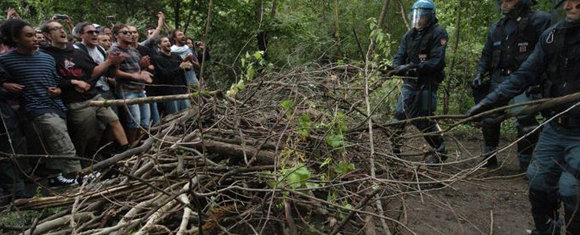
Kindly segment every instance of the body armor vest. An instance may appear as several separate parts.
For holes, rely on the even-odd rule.
[[[505,26],[509,18],[506,17],[502,19],[496,24],[496,28],[492,35],[493,47],[491,67],[492,71],[501,70],[503,75],[507,75],[514,71],[516,71],[532,52],[537,42],[539,37],[532,23],[532,17],[535,12],[530,12],[525,15],[517,19],[517,26],[514,33],[512,35],[508,35],[505,30]]]
[[[547,74],[548,78],[543,82],[544,92],[544,97],[558,97],[568,95],[573,93],[580,92],[580,54],[565,53],[566,34],[567,30],[561,22],[551,31],[546,39],[547,46],[546,51],[548,53],[549,63],[547,67]],[[580,117],[580,108],[573,108],[568,114],[567,116]],[[557,112],[565,110],[573,104],[564,104],[552,110],[552,112]]]
[[[426,60],[429,60],[432,48],[435,39],[433,35],[434,30],[438,27],[438,24],[434,24],[429,26],[423,34],[419,40],[415,39],[416,35],[420,32],[414,31],[406,42],[407,63],[411,63],[418,64]],[[442,72],[432,81],[441,82],[444,76]],[[430,81],[433,79],[427,79]],[[432,75],[426,75],[429,76],[434,76]],[[435,43],[440,43],[439,41]],[[418,75],[421,76],[421,74]]]
[[[426,32],[424,32],[422,36],[418,41],[414,37],[420,32],[414,31],[411,36],[409,41],[408,39],[406,47],[407,51],[406,52],[408,56],[407,63],[413,63],[418,64],[423,61],[429,59],[431,49],[430,46],[432,44],[433,36],[433,30],[438,25],[433,25],[428,28]],[[419,45],[416,43],[419,42]]]

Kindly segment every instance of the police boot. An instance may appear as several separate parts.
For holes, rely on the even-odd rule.
[[[566,235],[580,235],[580,200],[578,199],[579,195],[572,196],[567,196],[561,197],[564,205],[564,209],[565,219],[564,223],[566,226]]]
[[[401,153],[402,141],[401,135],[402,136],[403,135],[405,126],[404,125],[395,125],[392,130],[391,133],[387,133],[391,142],[392,151],[395,156],[399,157]]]
[[[484,146],[483,162],[484,161],[486,161],[485,165],[483,167],[490,169],[493,169],[497,167],[498,165],[497,157],[495,152],[497,147],[495,146]]]
[[[435,150],[435,152],[429,156],[429,157],[426,161],[427,164],[439,164],[443,162],[448,158],[447,153],[444,141],[442,136],[438,135],[436,136],[430,136],[428,141]]]
[[[531,203],[532,209],[532,215],[534,220],[535,228],[531,234],[538,235],[560,235],[561,225],[556,219],[560,217],[557,210],[560,203],[558,199],[558,192],[553,192],[549,193],[537,190],[531,189],[529,191],[529,198]]]
[[[566,235],[580,235],[580,214],[576,211],[567,211],[566,209],[565,213],[566,229]],[[572,215],[574,215],[573,219]]]

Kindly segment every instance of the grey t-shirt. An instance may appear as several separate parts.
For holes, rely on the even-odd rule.
[[[126,57],[123,62],[119,65],[119,69],[124,72],[131,73],[137,73],[141,71],[140,64],[141,56],[137,50],[137,49],[131,47],[127,49],[123,49],[117,45],[113,45],[110,49],[111,52],[119,52]],[[144,89],[144,83],[140,81],[137,81],[126,78],[116,78],[116,88],[117,88],[141,91]]]

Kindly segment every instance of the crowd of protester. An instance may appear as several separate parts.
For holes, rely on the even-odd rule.
[[[80,176],[79,172],[96,160],[106,158],[135,146],[151,126],[159,122],[160,118],[186,109],[190,106],[189,100],[185,100],[138,104],[119,107],[96,107],[88,105],[91,101],[107,99],[130,99],[151,96],[185,94],[199,85],[196,74],[203,58],[209,58],[209,52],[203,43],[187,37],[183,31],[168,27],[163,13],[159,11],[156,27],[148,27],[143,31],[147,38],[141,42],[139,29],[135,25],[118,23],[108,26],[84,21],[73,26],[72,18],[58,13],[40,25],[34,26],[21,19],[13,9],[9,9],[7,18],[0,26],[0,146],[0,195],[4,195],[3,202],[32,197],[28,185],[35,184],[38,177],[48,179],[46,184],[49,188],[78,185],[85,176]]]

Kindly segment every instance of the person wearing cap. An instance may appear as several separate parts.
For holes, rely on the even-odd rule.
[[[576,102],[559,104],[542,112],[549,122],[542,128],[532,160],[527,170],[527,175],[529,182],[529,196],[535,228],[532,232],[533,235],[561,234],[560,227],[565,226],[567,235],[580,235],[580,108]],[[508,78],[494,90],[468,111],[467,115],[472,116],[493,108],[522,93],[530,86],[541,85],[544,92],[543,96],[547,98],[566,96],[580,91],[580,25],[580,0],[559,1],[557,5],[562,5],[567,17],[542,33],[534,50],[515,72],[510,74]],[[564,204],[564,221],[560,221],[558,212],[560,204]]]
[[[398,75],[404,77],[404,83],[398,99],[394,116],[395,121],[401,121],[417,117],[433,115],[437,105],[437,90],[444,77],[443,71],[445,66],[445,52],[448,35],[446,31],[438,25],[438,20],[435,13],[435,4],[429,0],[419,0],[414,3],[409,16],[413,27],[402,38],[393,62],[394,69],[389,75]],[[426,161],[430,164],[438,164],[446,159],[446,151],[443,137],[438,134],[425,135],[425,140],[434,151]],[[394,154],[399,155],[402,144],[402,135],[405,128],[405,124],[394,126],[394,132],[391,138]],[[435,122],[428,120],[412,121],[411,123],[424,133],[436,132],[440,129]]]

